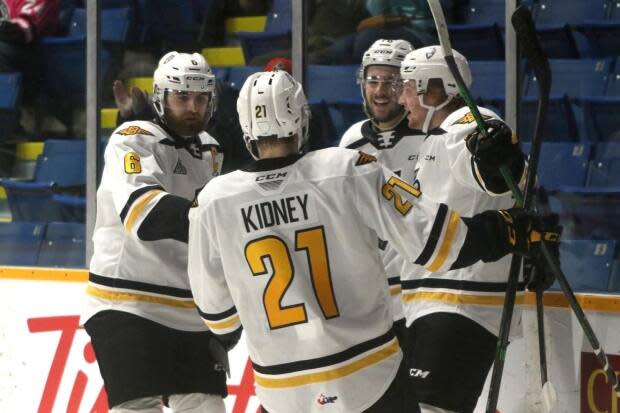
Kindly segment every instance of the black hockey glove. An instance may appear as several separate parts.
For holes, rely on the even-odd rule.
[[[552,286],[555,280],[555,276],[551,269],[542,255],[542,253],[537,253],[535,257],[525,257],[523,263],[523,270],[524,280],[529,291],[546,291]],[[555,259],[556,262],[559,266],[559,244],[555,242],[553,243],[547,243],[547,245]]]
[[[22,27],[17,24],[7,20],[0,20],[0,40],[14,45],[25,45],[27,41],[26,33]]]
[[[508,188],[499,172],[499,166],[504,165],[508,167],[514,179],[518,181],[522,174],[525,162],[525,158],[519,147],[517,137],[513,134],[511,129],[503,122],[495,119],[492,119],[487,122],[487,128],[488,134],[485,138],[478,129],[465,138],[467,148],[472,155],[487,189],[495,193],[502,193],[508,190]]]
[[[520,208],[512,208],[510,209],[495,211],[501,218],[505,227],[505,241],[510,252],[527,256],[535,259],[542,255],[540,248],[540,241],[544,240],[553,254],[559,259],[559,242],[562,229],[558,224],[558,218],[557,214],[540,215],[535,213],[528,212]]]
[[[465,138],[467,147],[469,151],[474,157],[479,166],[496,169],[503,164],[510,164],[513,158],[520,153],[518,146],[518,140],[508,125],[499,120],[492,119],[487,122],[487,131],[488,135],[486,137],[477,129]]]

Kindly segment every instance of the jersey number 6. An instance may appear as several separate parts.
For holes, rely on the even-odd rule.
[[[281,238],[271,235],[248,242],[245,248],[245,256],[253,275],[258,276],[267,274],[266,259],[271,260],[272,274],[263,293],[263,303],[271,330],[307,322],[305,303],[283,306],[282,302],[284,295],[292,283],[295,271],[288,246]],[[307,258],[313,289],[319,305],[325,318],[328,319],[340,316],[334,295],[323,226],[296,231],[295,236],[295,251],[305,251]]]

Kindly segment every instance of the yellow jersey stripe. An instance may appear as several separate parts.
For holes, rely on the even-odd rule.
[[[133,226],[134,222],[139,214],[144,208],[149,201],[159,193],[163,191],[159,190],[152,190],[143,195],[135,204],[132,208],[128,218],[125,223],[125,228],[126,226],[127,231],[131,231]]]
[[[439,301],[454,304],[494,305],[501,306],[504,304],[504,294],[498,295],[482,295],[464,294],[443,292],[421,291],[420,292],[408,293],[403,294],[402,298],[405,303],[424,300],[425,301]],[[516,304],[524,304],[525,300],[523,294],[518,294],[516,298]]]
[[[191,309],[196,307],[193,300],[186,300],[176,299],[133,293],[110,291],[102,289],[89,285],[87,288],[87,294],[99,298],[112,301],[126,301],[143,302],[147,303],[165,305],[174,307]]]
[[[456,211],[452,211],[449,220],[444,239],[441,245],[438,253],[436,257],[433,261],[427,268],[429,271],[434,272],[441,268],[445,261],[449,253],[454,239],[456,235],[457,231],[459,227],[460,215]]]
[[[255,383],[265,388],[282,388],[295,387],[310,384],[334,380],[349,375],[369,366],[380,362],[398,352],[400,348],[397,340],[393,340],[392,344],[351,363],[328,371],[299,375],[299,376],[283,378],[270,378],[254,374]]]
[[[392,286],[394,287],[390,287],[390,295],[393,296],[397,295],[401,293],[401,286]]]
[[[204,320],[205,324],[212,330],[222,330],[227,329],[241,322],[240,321],[238,314],[230,319],[225,321],[217,322],[212,322]]]

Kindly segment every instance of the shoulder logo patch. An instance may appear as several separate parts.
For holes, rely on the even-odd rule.
[[[173,172],[174,174],[187,175],[187,171],[186,167],[182,164],[180,159],[178,160]]]
[[[117,134],[125,136],[138,135],[138,134],[154,136],[152,135],[154,134],[138,126],[130,126],[117,132]]]
[[[359,151],[359,156],[355,164],[355,166],[365,165],[366,164],[377,161],[377,158],[374,156],[361,151]]]
[[[454,122],[453,125],[460,124],[467,124],[471,123],[475,121],[475,119],[472,113],[470,112],[469,112]],[[491,116],[481,114],[482,118],[485,120],[491,119]]]

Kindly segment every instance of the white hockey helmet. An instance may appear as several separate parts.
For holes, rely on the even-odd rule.
[[[445,60],[443,51],[440,46],[428,46],[410,52],[405,58],[401,65],[400,75],[403,80],[416,80],[417,94],[425,94],[427,91],[429,79],[441,79],[445,92],[449,96],[455,96],[459,94],[458,88],[452,74],[449,69]],[[457,51],[453,49],[453,56],[463,80],[468,88],[472,85],[472,77],[468,62],[464,56]]]
[[[206,60],[201,54],[195,53],[191,54],[172,51],[163,56],[160,60],[153,76],[153,91],[152,100],[154,108],[161,121],[165,123],[164,112],[165,95],[167,91],[205,92],[210,93],[210,97],[208,111],[208,117],[211,118],[215,110],[217,102],[217,98],[215,88],[215,76]]]
[[[287,72],[279,70],[272,72],[258,72],[248,77],[240,91],[237,103],[240,123],[247,148],[254,157],[258,158],[255,143],[261,139],[270,137],[285,138],[297,135],[300,152],[307,141],[310,113],[306,98],[301,85]]]
[[[405,56],[413,50],[412,45],[408,41],[400,39],[391,40],[389,39],[379,39],[374,42],[368,50],[364,53],[361,65],[358,71],[357,81],[360,85],[360,89],[363,100],[363,107],[366,114],[371,121],[375,126],[379,127],[379,123],[375,119],[369,105],[365,90],[365,85],[368,67],[375,65],[391,66],[396,68],[400,68]],[[407,113],[403,107],[399,114],[396,121],[400,122]]]
[[[385,39],[379,39],[373,43],[369,49],[364,53],[360,69],[358,73],[358,80],[361,81],[365,75],[367,67],[373,65],[385,65],[400,68],[405,56],[413,50],[412,45],[408,41],[400,39],[393,40]]]

